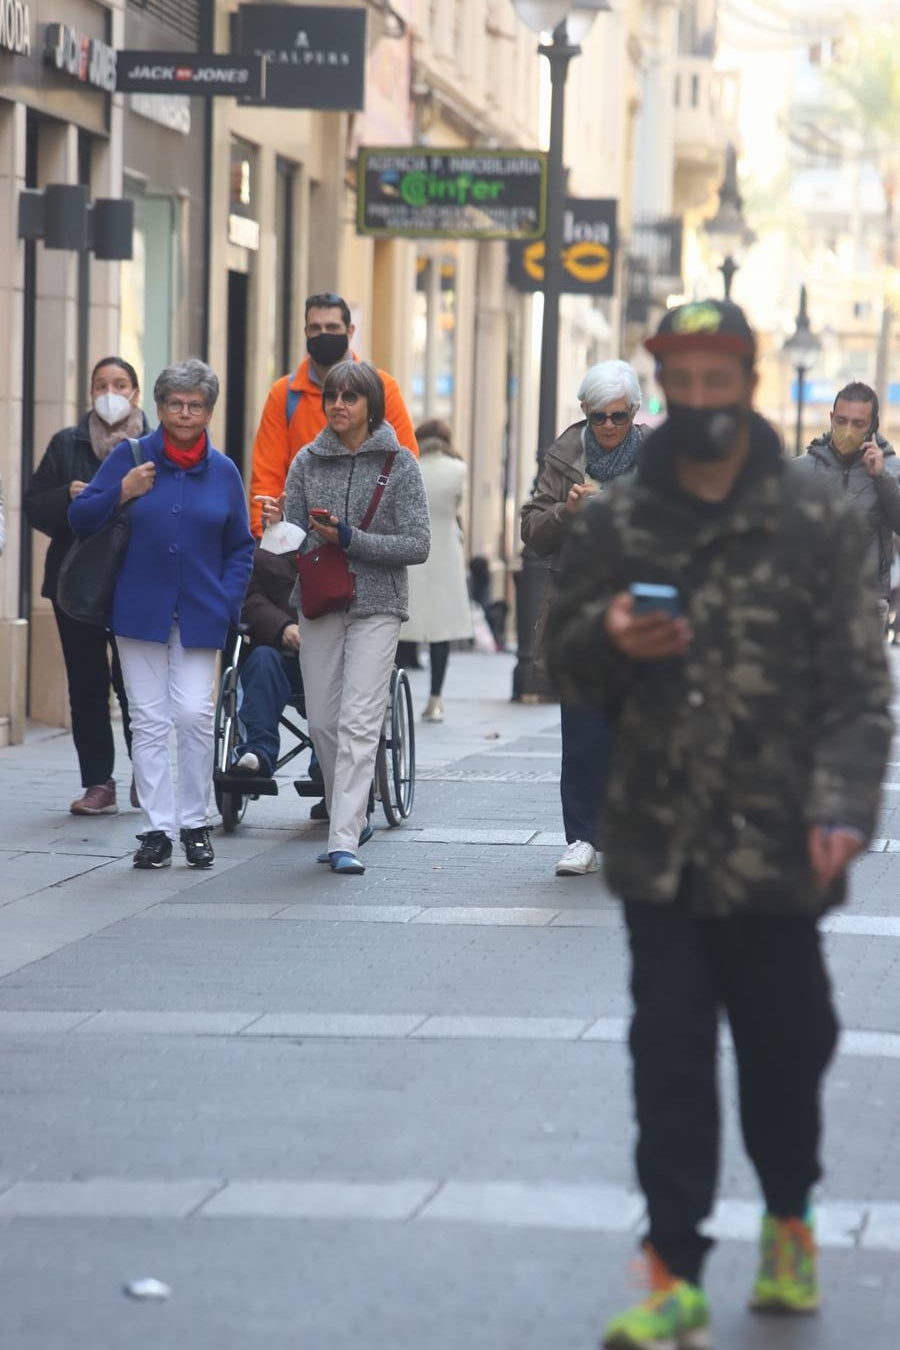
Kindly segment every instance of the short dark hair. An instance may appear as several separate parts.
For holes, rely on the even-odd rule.
[[[832,411],[834,411],[839,400],[869,404],[873,405],[872,421],[877,421],[879,414],[879,399],[874,389],[860,381],[854,381],[847,384],[836,394]]]
[[[98,361],[93,368],[90,382],[92,387],[99,370],[107,366],[113,366],[121,369],[127,374],[133,386],[137,390],[141,389],[135,368],[121,357],[113,355],[104,358]]]
[[[351,311],[345,300],[339,294],[328,292],[311,295],[305,301],[304,319],[308,316],[309,311],[314,308],[340,308],[343,321],[348,328],[351,323]]]
[[[370,431],[382,423],[385,415],[385,399],[384,384],[377,370],[367,362],[346,360],[337,363],[328,370],[322,385],[322,401],[324,410],[326,394],[334,394],[346,391],[354,392],[366,397],[368,406],[368,422]]]

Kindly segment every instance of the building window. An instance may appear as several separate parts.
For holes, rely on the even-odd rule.
[[[196,47],[199,39],[200,0],[127,0],[128,7],[142,12],[160,23],[173,32],[187,39],[191,46]]]

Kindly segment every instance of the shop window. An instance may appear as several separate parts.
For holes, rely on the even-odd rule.
[[[150,397],[152,385],[161,369],[173,359],[173,299],[175,288],[175,261],[173,243],[176,233],[177,205],[169,196],[127,193],[135,201],[135,215],[132,259],[121,264],[120,352],[138,371],[141,381],[144,406]]]
[[[421,252],[417,259],[417,272],[413,319],[413,354],[412,393],[409,402],[414,423],[433,417],[440,417],[452,423],[454,402],[454,372],[456,345],[456,258],[451,254]]]

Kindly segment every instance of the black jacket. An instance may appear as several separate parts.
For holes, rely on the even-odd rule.
[[[74,481],[90,482],[102,464],[94,454],[88,429],[89,413],[86,413],[78,425],[64,428],[53,436],[39,465],[33,474],[23,501],[24,514],[31,526],[50,536],[51,542],[47,552],[41,596],[55,600],[59,570],[64,556],[75,537],[68,525],[69,485]],[[144,435],[149,428],[144,418]]]

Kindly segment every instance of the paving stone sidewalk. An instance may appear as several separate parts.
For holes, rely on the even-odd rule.
[[[140,813],[82,820],[67,811],[79,788],[70,738],[34,729],[26,745],[0,752],[5,809],[0,824],[0,1346],[7,1350],[587,1350],[610,1312],[635,1295],[626,1269],[642,1219],[630,1165],[631,1117],[624,1039],[628,1012],[625,953],[617,908],[598,876],[556,880],[552,866],[563,844],[558,807],[558,715],[555,707],[510,705],[511,658],[462,653],[451,656],[444,725],[418,725],[419,774],[414,816],[401,830],[376,829],[363,878],[339,878],[314,863],[325,837],[285,776],[280,796],[254,802],[235,836],[215,832],[216,869],[136,873],[129,864]],[[711,1227],[721,1240],[708,1268],[718,1350],[894,1350],[900,1323],[900,1179],[896,1126],[900,1102],[900,761],[891,767],[880,838],[856,869],[852,907],[828,921],[826,938],[845,1035],[827,1086],[826,1179],[819,1208],[827,1305],[822,1317],[788,1325],[751,1319],[742,1306],[753,1270],[759,1201],[738,1140],[731,1053],[723,1036],[722,1080],[727,1102],[720,1202]],[[129,1300],[124,1283],[153,1275],[173,1288],[161,1304]],[[417,710],[425,705],[427,674],[412,673]],[[127,801],[127,760],[121,756],[120,797]]]

